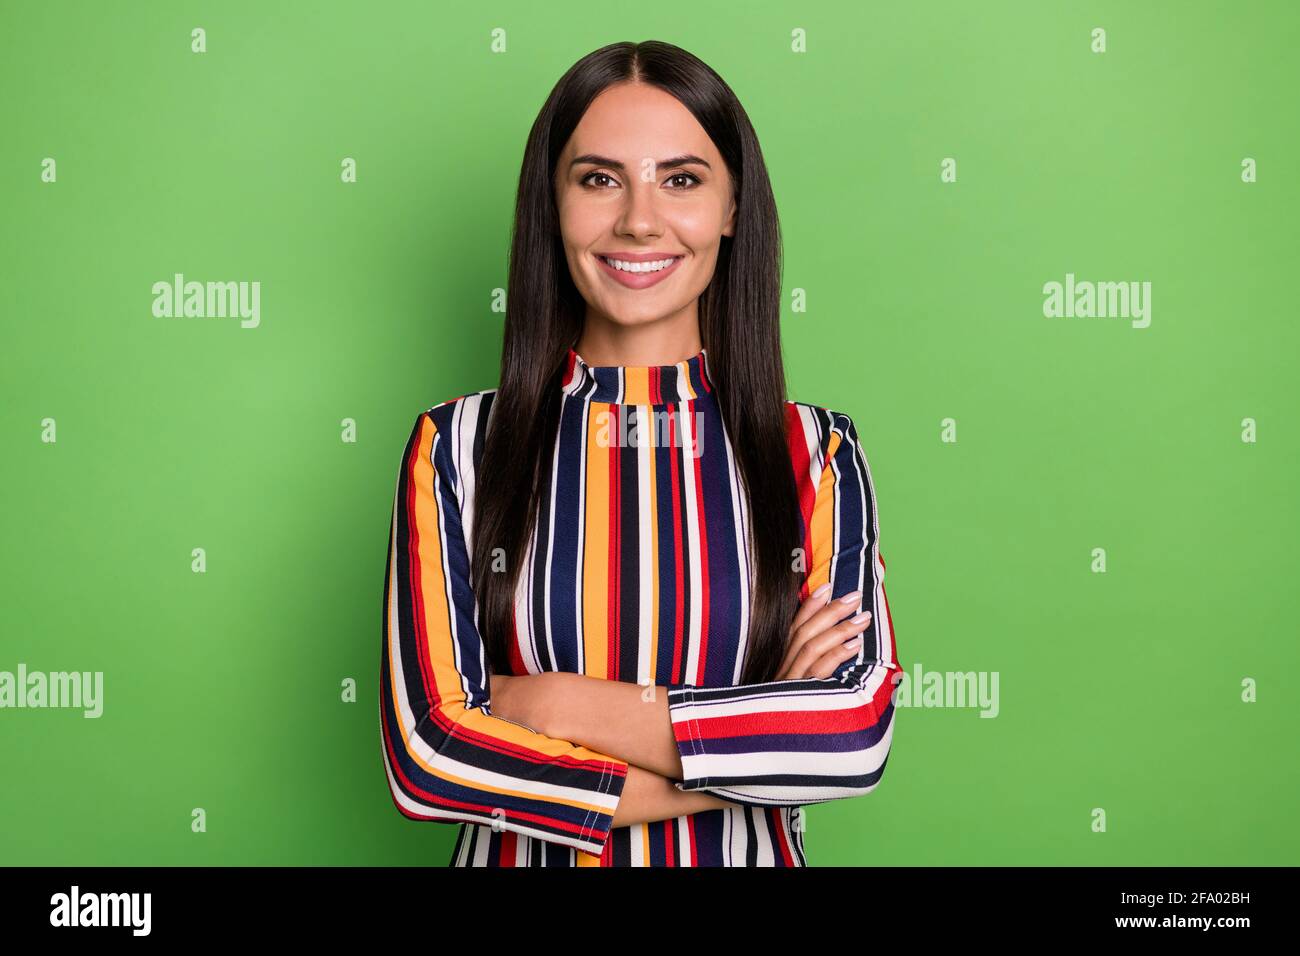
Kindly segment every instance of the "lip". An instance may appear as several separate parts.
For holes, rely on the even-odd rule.
[[[600,268],[616,281],[628,288],[643,289],[662,281],[675,271],[684,256],[667,253],[641,253],[635,254],[610,252],[594,254]],[[671,265],[657,272],[651,273],[629,273],[610,266],[603,260],[606,255],[623,261],[636,262],[655,261],[670,258],[675,260]]]

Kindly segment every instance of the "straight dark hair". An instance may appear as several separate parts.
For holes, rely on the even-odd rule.
[[[708,369],[748,501],[755,567],[750,594],[751,620],[742,684],[774,680],[785,654],[789,629],[799,602],[801,526],[785,417],[786,389],[780,342],[781,253],[779,224],[769,178],[752,125],[732,90],[708,65],[681,48],[657,41],[615,43],[594,51],[574,64],[552,90],[528,136],[517,192],[499,386],[492,404],[475,493],[472,577],[479,606],[479,625],[492,671],[507,674],[515,589],[539,510],[543,473],[554,450],[560,410],[559,391],[569,348],[577,345],[586,307],[571,278],[561,242],[554,186],[557,159],[592,101],[610,85],[637,81],[663,89],[689,109],[715,144],[732,177],[737,207],[735,235],[722,237],[714,276],[699,300],[700,333],[707,355]],[[494,555],[505,556],[504,574]],[[664,365],[681,358],[666,355]]]

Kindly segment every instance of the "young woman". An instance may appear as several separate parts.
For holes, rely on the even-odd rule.
[[[443,402],[417,416],[396,485],[385,594],[381,692],[382,741],[388,782],[398,810],[412,819],[460,824],[453,866],[805,866],[802,805],[870,793],[880,781],[892,739],[896,652],[884,590],[873,487],[854,424],[847,415],[786,398],[779,334],[780,256],[777,214],[756,135],[730,88],[699,59],[665,42],[616,43],[580,59],[554,88],[529,136],[519,185],[499,386]]]

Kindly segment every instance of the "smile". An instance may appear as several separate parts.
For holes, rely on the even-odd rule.
[[[676,266],[684,257],[676,256],[641,262],[635,262],[597,255],[596,258],[605,272],[621,284],[630,288],[644,288],[657,283],[673,272]]]

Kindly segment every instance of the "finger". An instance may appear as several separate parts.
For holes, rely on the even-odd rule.
[[[831,590],[831,582],[826,582],[814,590],[801,604],[789,629],[785,653],[776,679],[785,679],[785,674],[800,646],[801,642],[795,642],[795,634],[807,621],[827,604]]]
[[[860,652],[863,641],[862,637],[856,637],[851,640],[839,645],[823,654],[810,669],[809,676],[820,679],[830,678],[845,661],[856,658]]]
[[[795,616],[790,629],[791,635],[796,630],[813,615],[826,606],[831,590],[831,583],[827,582],[812,592],[808,598],[801,604]]]
[[[862,591],[856,590],[833,600],[827,600],[819,609],[815,604],[809,616],[796,626],[792,626],[791,633],[782,663],[782,671],[801,673],[818,655],[806,652],[808,642],[825,632],[840,619],[853,612],[860,603]],[[795,663],[802,653],[802,665],[795,671]]]
[[[856,611],[862,595],[862,591],[853,591],[829,603],[812,615],[795,630],[791,637],[790,646],[798,653],[809,640],[824,632],[838,621]]]
[[[793,674],[806,675],[811,672],[821,657],[828,652],[835,653],[837,648],[843,645],[846,640],[859,634],[869,626],[872,616],[871,612],[866,611],[848,620],[833,626],[822,633],[812,637],[805,641],[794,658],[789,669]]]

